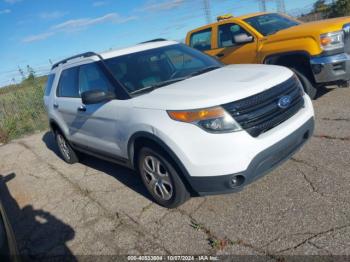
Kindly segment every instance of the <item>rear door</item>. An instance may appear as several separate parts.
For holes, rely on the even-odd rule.
[[[78,81],[78,74],[79,68],[78,66],[67,68],[62,70],[56,91],[53,105],[53,109],[55,112],[55,116],[59,119],[57,119],[66,136],[68,136],[68,140],[74,141],[78,138],[77,136],[77,132],[81,124],[78,114],[79,114],[78,109],[81,104],[81,100],[79,92]]]
[[[190,34],[187,40],[187,44],[193,48],[206,53],[211,56],[215,55],[216,51],[214,50],[213,49],[215,44],[215,40],[213,36],[214,32],[212,27],[208,27],[195,32],[194,32]]]

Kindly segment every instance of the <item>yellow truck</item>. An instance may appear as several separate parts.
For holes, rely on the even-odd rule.
[[[310,97],[314,99],[317,95],[318,88],[328,85],[337,85],[343,87],[349,87],[350,77],[350,17],[323,20],[314,22],[304,23],[283,14],[275,13],[256,13],[237,17],[229,15],[219,16],[217,22],[198,28],[189,32],[186,38],[186,44],[217,58],[226,64],[258,63],[280,65],[291,68],[298,76]]]

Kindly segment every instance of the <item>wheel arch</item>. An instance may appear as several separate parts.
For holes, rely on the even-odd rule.
[[[289,52],[279,53],[267,56],[264,60],[264,64],[277,65],[285,66],[290,68],[294,68],[303,73],[313,82],[315,82],[310,62],[310,55],[308,52],[304,51],[292,51],[294,52]]]
[[[137,170],[138,153],[140,149],[144,146],[148,146],[153,149],[160,150],[160,153],[164,154],[168,159],[174,166],[179,175],[187,189],[191,194],[198,195],[193,189],[189,182],[188,177],[190,176],[187,170],[181,161],[170,147],[163,141],[158,137],[148,132],[141,131],[137,132],[130,137],[127,147],[128,151],[128,156],[132,167]]]

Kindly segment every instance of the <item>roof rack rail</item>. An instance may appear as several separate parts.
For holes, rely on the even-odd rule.
[[[69,57],[58,62],[54,64],[53,63],[51,70],[52,70],[57,67],[61,64],[67,63],[68,61],[73,59],[82,57],[82,58],[94,56],[98,56],[102,61],[102,57],[98,54],[94,52],[84,52],[86,53],[82,53],[74,56]]]
[[[140,44],[150,43],[154,42],[167,41],[167,39],[161,38],[156,38],[158,39],[154,39],[139,43]]]

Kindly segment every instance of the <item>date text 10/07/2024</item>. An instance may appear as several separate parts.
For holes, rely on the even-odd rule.
[[[201,256],[128,256],[127,259],[129,261],[217,261],[220,259],[216,256],[208,256],[205,255]]]

